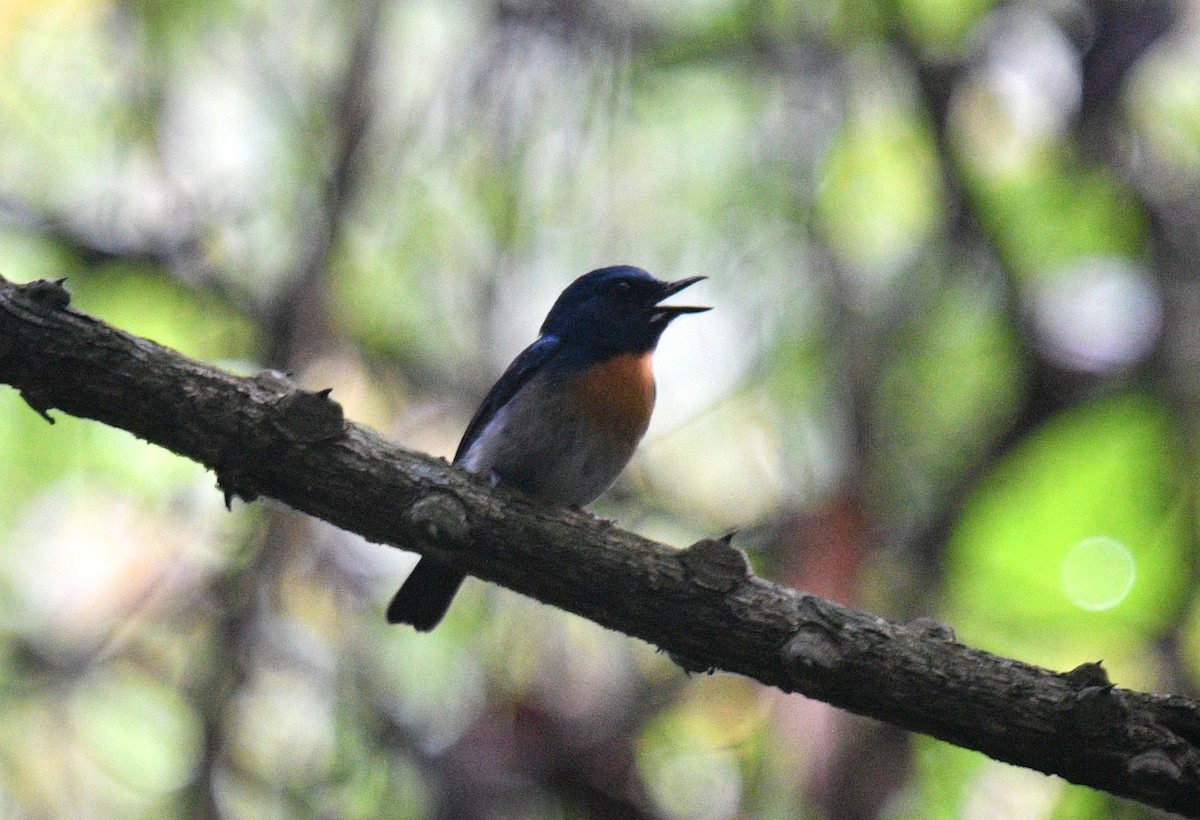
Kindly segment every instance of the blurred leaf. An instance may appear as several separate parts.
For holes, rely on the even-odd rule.
[[[753,685],[737,678],[700,678],[690,684],[684,698],[672,708],[657,715],[646,727],[638,743],[636,753],[637,767],[647,789],[662,815],[673,818],[708,817],[714,818],[735,817],[743,800],[744,776],[739,764],[738,747],[751,739],[762,723],[753,714],[763,708],[759,690]]]
[[[1038,276],[1086,256],[1139,256],[1145,237],[1144,218],[1130,192],[1105,169],[1084,167],[1048,147],[1015,172],[995,175],[977,174],[974,179],[981,210],[988,229],[1014,273],[1024,277]]]
[[[1104,793],[1085,787],[1072,785],[1057,778],[995,761],[981,754],[924,736],[915,738],[915,778],[917,787],[902,798],[894,817],[920,817],[924,820],[958,820],[962,818],[1044,818],[1048,820],[1090,820],[1094,818],[1141,817],[1138,807],[1132,804],[1124,804],[1133,811],[1122,810]]]
[[[1067,412],[1046,424],[996,467],[973,494],[949,542],[946,559],[947,617],[964,641],[1028,661],[1060,669],[1103,658],[1118,683],[1135,686],[1153,686],[1141,652],[1178,617],[1186,591],[1191,549],[1179,471],[1180,440],[1168,411],[1147,396],[1128,394],[1093,402]]]
[[[333,695],[326,681],[318,675],[301,673],[296,670],[268,667],[257,674],[240,689],[234,702],[234,722],[230,752],[240,771],[281,787],[302,788],[315,781],[325,781],[333,767],[337,738],[335,729]]]
[[[1137,63],[1126,97],[1136,126],[1145,137],[1160,161],[1164,161],[1169,168],[1193,182],[1200,171],[1200,61],[1193,52],[1173,54],[1154,55]]]
[[[886,17],[882,4],[877,0],[820,0],[820,2],[803,4],[813,9],[806,14],[812,19],[827,14],[828,36],[848,45],[863,43],[875,43],[885,30]]]
[[[76,265],[76,260],[58,244],[35,234],[9,229],[0,229],[0,275],[11,281],[22,283],[39,279],[59,279],[72,273]],[[67,282],[68,289],[73,289],[75,283]]]
[[[83,746],[100,766],[130,789],[147,797],[176,790],[190,780],[200,750],[201,730],[196,716],[175,689],[136,671],[117,669],[92,676],[73,695],[70,705],[71,715]]]
[[[1190,679],[1194,688],[1200,688],[1200,595],[1196,595],[1191,602],[1188,613],[1183,623],[1181,633],[1181,655],[1185,666],[1190,675]]]
[[[913,38],[921,45],[936,55],[958,52],[972,29],[995,4],[995,0],[890,0],[897,4],[904,23]]]
[[[761,114],[765,99],[764,90],[749,71],[721,71],[718,66],[692,65],[641,77],[633,105],[641,127],[622,135],[618,149],[626,159],[626,173],[643,219],[652,215],[655,231],[691,238],[698,221],[719,218],[735,205],[752,204],[762,193],[759,186],[746,178],[754,146],[746,142],[747,127]],[[669,196],[677,205],[670,209],[662,208],[662,197]],[[763,185],[763,189],[777,195],[777,189]]]
[[[371,717],[372,703],[358,703],[357,709],[366,711],[347,711],[338,722],[339,733],[338,768],[332,774],[330,787],[312,796],[318,816],[368,820],[385,816],[405,820],[428,817],[433,809],[431,790],[416,762],[394,750],[380,750],[371,731],[375,728]],[[346,689],[344,693],[353,696],[355,691]]]
[[[878,490],[895,514],[924,508],[942,498],[968,465],[976,461],[1012,411],[1019,394],[1020,362],[1016,340],[1001,309],[1000,296],[969,275],[959,278],[937,294],[937,302],[912,325],[882,377],[876,399],[876,458],[881,459]]]
[[[694,530],[713,531],[760,520],[776,509],[789,490],[784,472],[783,449],[777,437],[780,430],[794,430],[795,419],[782,419],[760,391],[729,397],[720,405],[666,436],[646,443],[637,463],[646,471],[657,490],[656,494],[678,511]],[[802,450],[789,450],[793,463],[804,458]]]
[[[429,636],[412,631],[391,628],[386,630],[387,640],[381,643],[374,674],[378,676],[380,695],[388,701],[382,705],[396,722],[413,732],[420,747],[431,753],[441,752],[458,740],[470,727],[485,706],[485,682],[481,662],[452,634],[443,628]]]
[[[6,149],[0,153],[0,192],[17,191],[23,201],[41,208],[56,204],[60,198],[77,198],[80,193],[109,185],[113,174],[113,157],[127,153],[119,144],[133,120],[131,107],[122,103],[118,51],[104,36],[103,22],[108,3],[81,2],[42,3],[38,13],[22,19],[23,25],[0,36],[11,35],[0,61],[0,140]]]
[[[216,296],[188,288],[157,270],[136,265],[113,264],[96,271],[73,276],[67,284],[75,306],[127,332],[145,337],[192,357],[207,360],[251,359],[258,349],[257,330],[246,315],[222,303]]]
[[[817,205],[821,222],[835,251],[851,265],[870,275],[891,274],[911,262],[943,217],[938,169],[930,134],[914,115],[892,102],[879,102],[852,119],[831,145]]]

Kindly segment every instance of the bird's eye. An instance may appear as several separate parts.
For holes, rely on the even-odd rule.
[[[630,282],[626,280],[618,280],[613,287],[614,293],[623,294],[630,292],[632,286]]]

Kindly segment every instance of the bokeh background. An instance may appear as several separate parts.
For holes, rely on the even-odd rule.
[[[17,281],[65,276],[80,309],[240,374],[274,366],[341,401],[350,416],[413,448],[448,456],[485,389],[532,336],[556,293],[577,275],[604,264],[637,263],[663,278],[708,275],[688,296],[717,309],[676,323],[659,349],[660,408],[633,465],[593,511],[678,546],[735,529],[758,574],[892,617],[937,616],[978,647],[1058,669],[1101,659],[1119,685],[1193,695],[1200,680],[1200,598],[1195,573],[1200,346],[1200,5],[1194,0],[618,0],[0,0],[0,273]],[[428,636],[384,625],[382,608],[413,560],[266,501],[225,510],[210,473],[121,432],[61,415],[51,428],[9,389],[0,389],[0,815],[9,816],[872,818],[1151,818],[1149,810],[722,674],[688,677],[652,647],[481,582],[469,581],[443,626]]]

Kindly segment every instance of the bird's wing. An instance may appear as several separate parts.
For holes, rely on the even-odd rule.
[[[455,454],[454,461],[459,462],[498,411],[539,371],[561,346],[559,338],[553,334],[541,337],[518,355],[485,397],[465,431]]]

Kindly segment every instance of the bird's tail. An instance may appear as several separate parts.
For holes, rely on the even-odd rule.
[[[409,624],[419,631],[430,631],[441,621],[465,577],[463,574],[429,558],[422,558],[393,598],[386,611],[387,621],[392,624],[404,623]]]

